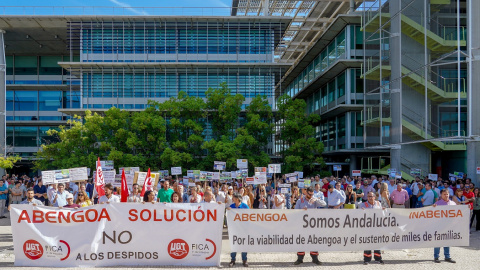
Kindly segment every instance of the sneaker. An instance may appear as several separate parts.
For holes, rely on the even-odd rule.
[[[303,260],[298,260],[294,262],[294,265],[298,265],[303,263]]]
[[[446,258],[445,261],[448,262],[452,263],[456,263],[456,261],[454,261],[454,260],[450,258]]]
[[[440,262],[439,258],[434,258],[434,262],[436,263],[440,263],[441,261]]]
[[[243,265],[244,267],[248,267],[249,266],[247,261],[243,261]]]
[[[382,260],[378,260],[377,262],[383,265],[384,263],[384,261]]]
[[[322,262],[317,259],[313,259],[312,262],[313,263],[317,265],[322,265]]]
[[[369,262],[365,262],[362,264],[367,265],[369,264]]]
[[[229,267],[233,267],[235,265],[235,261],[231,261],[229,264]]]

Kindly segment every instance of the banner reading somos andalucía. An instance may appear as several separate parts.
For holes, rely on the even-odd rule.
[[[35,207],[28,205],[12,205],[11,217],[15,257],[15,266],[32,266],[65,267],[134,265],[154,266],[159,265],[216,266],[220,265],[224,205],[214,204],[144,204],[123,203],[119,204],[106,204],[72,210],[64,209],[60,210],[49,207]]]
[[[230,247],[232,251],[240,252],[288,252],[311,251],[355,251],[379,249],[396,249],[419,248],[450,246],[469,246],[469,217],[470,211],[467,206],[439,206],[414,209],[364,209],[350,210],[346,209],[270,210],[232,209],[227,211],[227,215]]]

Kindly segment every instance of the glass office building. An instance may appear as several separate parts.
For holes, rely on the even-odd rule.
[[[239,93],[246,97],[245,106],[255,96],[266,96],[274,108],[274,87],[290,64],[274,62],[274,51],[292,18],[263,16],[257,17],[179,17],[85,16],[36,16],[32,17],[14,16],[4,16],[1,28],[5,29],[6,93],[6,149],[8,153],[14,153],[23,157],[23,165],[29,166],[41,144],[54,140],[45,133],[65,123],[74,114],[82,114],[87,110],[101,112],[112,107],[131,110],[144,110],[148,100],[163,101],[177,96],[180,91],[185,91],[188,95],[204,98],[206,90],[217,87],[225,81],[233,94]]]
[[[366,2],[356,14],[338,16],[317,42],[282,80],[276,89],[276,95],[287,94],[293,98],[301,98],[307,102],[307,113],[320,114],[322,121],[317,128],[317,139],[325,144],[324,155],[327,165],[340,164],[345,166],[345,173],[360,169],[366,174],[387,174],[390,168],[401,173],[403,178],[412,179],[411,172],[420,169],[423,176],[432,173],[445,176],[456,171],[475,175],[475,168],[478,164],[478,152],[472,137],[476,138],[480,132],[478,128],[479,122],[475,117],[476,103],[479,99],[477,90],[469,77],[476,70],[468,68],[470,51],[474,46],[468,46],[468,37],[475,33],[468,25],[468,21],[478,17],[475,1],[415,0],[375,0]],[[277,141],[277,150],[281,149],[282,141]]]

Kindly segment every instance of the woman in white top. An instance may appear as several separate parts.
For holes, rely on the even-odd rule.
[[[380,187],[379,196],[379,200],[383,208],[391,208],[389,199],[390,195],[388,190],[388,186],[387,183],[383,182]]]
[[[264,185],[261,185],[259,189],[259,209],[267,209],[267,198],[266,189]]]
[[[244,187],[240,187],[239,190],[239,192],[242,197],[242,203],[245,203],[246,205],[250,205],[250,198],[249,196],[245,194],[245,190]]]
[[[225,197],[225,202],[226,206],[231,206],[229,205],[233,204],[233,188],[234,187],[230,186],[229,185],[228,190]]]
[[[285,209],[285,201],[286,203],[285,195],[280,193],[275,195],[274,200],[273,209]]]

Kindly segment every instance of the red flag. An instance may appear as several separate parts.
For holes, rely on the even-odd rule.
[[[124,169],[122,169],[121,186],[121,202],[127,202],[128,196],[128,190],[126,178],[124,171]]]
[[[99,198],[105,195],[104,186],[105,188],[105,183],[103,175],[103,173],[100,162],[100,160],[98,157],[97,166],[95,183],[95,187]]]
[[[151,176],[150,168],[149,168],[145,179],[141,194],[140,195],[142,198],[144,195],[144,193],[148,190],[153,190],[153,186]]]

